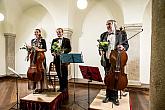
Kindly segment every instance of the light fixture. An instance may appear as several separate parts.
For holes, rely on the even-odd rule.
[[[79,9],[83,9],[87,8],[88,3],[87,0],[77,0],[77,6]]]
[[[4,20],[4,16],[1,12],[0,14],[0,21],[3,21]]]

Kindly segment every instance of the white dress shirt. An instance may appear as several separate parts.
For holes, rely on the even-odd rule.
[[[112,35],[108,35],[107,40],[109,42],[108,49],[106,53],[106,58],[109,59],[110,54],[111,50],[114,50],[115,48],[115,36],[116,38],[115,34],[110,34]]]
[[[59,38],[58,41],[59,42],[59,46],[63,45],[62,44],[62,42],[63,38]]]

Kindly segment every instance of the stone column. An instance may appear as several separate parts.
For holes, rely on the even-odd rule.
[[[138,34],[135,36],[134,35],[142,30],[142,24],[136,23],[132,24],[125,24],[125,30],[127,34],[127,38],[128,40],[131,36],[132,38],[128,41],[129,45],[129,48],[127,52],[128,56],[128,61],[126,67],[126,73],[128,76],[129,81],[128,85],[138,85],[142,84],[140,82],[140,34]],[[134,37],[132,37],[133,35]]]
[[[73,33],[73,30],[69,28],[64,28],[64,36],[70,39],[71,41],[71,37]]]
[[[151,47],[151,67],[150,84],[150,110],[165,110],[165,31],[165,0],[152,0],[152,30]]]
[[[6,75],[9,75],[14,73],[10,73],[12,72],[8,70],[8,67],[10,67],[14,69],[15,69],[15,41],[16,35],[11,33],[4,33],[5,41],[5,53],[6,59],[5,57],[6,63]]]
[[[72,40],[72,38],[73,30],[69,28],[64,28],[64,37],[66,37],[70,39],[71,42]],[[68,79],[71,79],[72,78],[71,69],[72,71],[71,67],[71,63],[68,67]],[[71,45],[72,45],[72,44],[71,43]]]

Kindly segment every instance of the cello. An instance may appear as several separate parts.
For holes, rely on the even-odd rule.
[[[124,71],[124,68],[127,62],[128,58],[127,54],[125,50],[120,50],[119,48],[115,48],[117,49],[111,50],[111,52],[109,56],[110,61],[109,59],[109,61],[111,64],[110,70],[109,70],[107,75],[105,76],[104,80],[105,84],[107,87],[107,89],[122,90],[126,88],[128,83],[127,75]],[[124,40],[123,42],[119,42],[119,46],[120,45],[124,43],[135,36],[136,35],[143,31],[143,28],[142,31],[139,32],[134,35],[128,39]],[[121,38],[122,34],[122,27],[119,32]]]
[[[125,66],[128,59],[127,53],[123,50],[122,51],[120,50],[112,50],[110,54],[110,57],[111,67],[108,73],[105,77],[104,81],[106,86],[107,86],[108,89],[123,90],[125,87],[126,89],[126,87],[128,83],[127,74],[125,74],[124,70],[124,66]]]
[[[42,74],[44,71],[43,62],[45,58],[44,52],[35,50],[35,49],[33,46],[30,53],[30,67],[28,68],[27,75],[28,79],[32,81],[37,81],[35,82],[42,80]]]

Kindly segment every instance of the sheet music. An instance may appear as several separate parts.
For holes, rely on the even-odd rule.
[[[10,67],[8,67],[9,70],[19,77],[22,78],[15,70]]]
[[[66,54],[61,54],[60,58],[63,64],[64,63],[83,63],[82,54],[78,53],[70,53]]]

